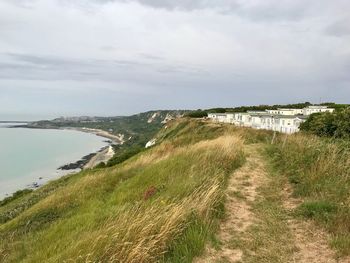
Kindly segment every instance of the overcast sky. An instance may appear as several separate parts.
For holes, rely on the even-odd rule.
[[[333,101],[341,103],[350,103],[350,0],[96,0],[0,0],[0,116],[12,116],[109,115],[125,115],[153,109],[201,108],[276,103]]]

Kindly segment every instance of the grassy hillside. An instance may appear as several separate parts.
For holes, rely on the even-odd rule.
[[[186,120],[178,120],[170,123],[158,135],[158,145],[129,159],[122,163],[108,168],[88,170],[53,182],[38,190],[20,197],[0,207],[0,262],[61,262],[70,260],[76,262],[96,261],[107,262],[191,262],[192,258],[201,252],[207,239],[212,238],[217,224],[217,220],[223,213],[223,193],[227,177],[245,161],[242,149],[242,141],[233,131],[232,127]]]
[[[267,147],[268,158],[270,159],[279,176],[287,176],[294,190],[294,196],[302,199],[303,202],[294,210],[295,216],[314,221],[328,231],[331,236],[331,245],[338,251],[339,255],[350,255],[350,145],[350,140],[341,140],[321,138],[312,135],[304,134],[297,134],[291,136],[281,135],[275,144]]]
[[[192,262],[193,258],[203,253],[207,242],[213,247],[212,254],[224,253],[227,245],[234,252],[241,249],[243,262],[284,262],[299,253],[309,255],[308,249],[313,249],[316,245],[297,244],[306,240],[300,239],[288,222],[299,222],[297,226],[302,226],[302,222],[310,222],[329,234],[318,242],[325,248],[329,244],[341,259],[350,254],[350,142],[346,140],[323,138],[308,134],[276,135],[269,131],[240,128],[225,124],[218,124],[207,121],[182,118],[167,123],[156,136],[158,144],[141,152],[129,152],[109,167],[97,168],[61,178],[35,191],[19,194],[15,199],[0,203],[0,262]],[[239,218],[252,217],[251,224],[244,232],[225,233],[220,236],[230,237],[224,245],[218,235],[219,223],[227,222],[227,215],[235,216],[235,212]],[[285,204],[290,198],[297,200],[296,207],[286,209]],[[243,177],[228,181],[236,176],[235,171],[243,165]],[[238,199],[248,207],[246,214],[240,215],[243,206],[237,207]],[[290,187],[293,193],[292,197],[286,196],[285,189]],[[225,205],[235,200],[229,207],[230,213],[225,213]],[[309,244],[316,244],[318,236],[313,236]],[[296,230],[302,233],[311,229],[305,227]],[[236,222],[238,227],[247,222]],[[229,184],[241,180],[240,184]],[[245,196],[243,189],[248,189]],[[290,245],[281,246],[283,242]]]

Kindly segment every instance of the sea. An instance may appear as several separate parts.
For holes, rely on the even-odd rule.
[[[108,145],[105,138],[92,134],[71,130],[39,129],[17,128],[11,128],[8,126],[15,125],[10,123],[0,123],[0,200],[21,189],[34,187],[32,186],[36,184],[41,186],[51,180],[56,179],[68,173],[77,172],[77,170],[72,170],[68,171],[56,170],[62,165],[78,161],[85,155],[95,152]]]

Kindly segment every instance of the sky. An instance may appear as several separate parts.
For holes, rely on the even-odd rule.
[[[126,115],[155,109],[190,109],[262,104],[278,104],[310,101],[315,103],[328,101],[350,103],[350,0],[138,0],[0,0],[0,118],[45,118],[72,115],[96,115],[105,116]]]

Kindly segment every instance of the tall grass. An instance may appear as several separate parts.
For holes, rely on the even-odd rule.
[[[343,141],[326,139],[322,139],[315,136],[298,134],[291,136],[280,136],[276,144],[269,147],[268,153],[273,159],[274,166],[280,171],[288,176],[290,181],[294,187],[294,193],[296,196],[303,197],[305,202],[295,211],[300,215],[314,220],[325,227],[332,235],[332,243],[334,247],[338,249],[339,253],[347,255],[350,254],[350,146],[350,141]]]
[[[80,174],[68,183],[56,189],[0,225],[0,262],[159,262],[191,262],[192,258],[200,253],[206,240],[215,229],[216,221],[222,211],[223,193],[227,177],[244,161],[242,141],[239,137],[227,134],[226,128],[219,126],[208,126],[204,123],[183,120],[169,125],[160,135],[158,145],[129,159],[122,163],[112,167],[87,171]],[[25,199],[17,199],[16,203],[25,202],[34,193],[30,193]],[[11,203],[3,207],[4,211],[11,212]]]

